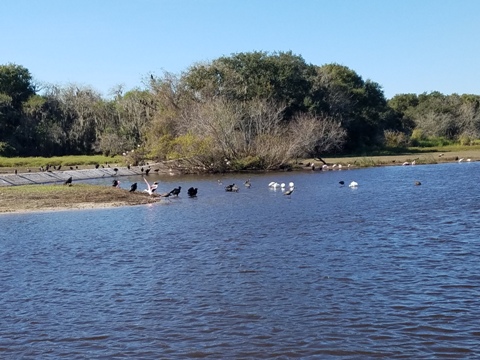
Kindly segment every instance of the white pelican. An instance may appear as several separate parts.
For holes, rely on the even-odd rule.
[[[463,158],[461,158],[457,161],[460,162],[461,162],[465,159]]]
[[[279,183],[275,182],[270,182],[269,185],[269,187],[271,187],[275,189],[276,188],[280,185]]]
[[[401,165],[406,166],[411,164],[407,161],[406,161]]]
[[[294,182],[289,182],[289,187],[292,188],[294,187]]]
[[[358,187],[358,183],[354,181],[352,181],[349,185],[349,187],[354,188]]]
[[[158,185],[158,183],[156,182],[152,185],[150,185],[148,181],[147,181],[144,176],[144,180],[147,185],[147,189],[144,190],[144,192],[146,192],[150,195],[152,196],[156,189],[157,189]]]
[[[280,185],[282,189],[284,189],[286,185],[284,184],[286,183],[281,183],[281,185]]]

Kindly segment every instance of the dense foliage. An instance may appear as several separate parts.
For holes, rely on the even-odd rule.
[[[420,94],[400,94],[387,101],[379,84],[366,80],[349,68],[338,64],[314,65],[306,63],[302,57],[288,52],[271,53],[252,52],[234,54],[205,63],[194,64],[180,75],[165,73],[160,77],[150,76],[143,89],[132,89],[126,92],[119,86],[108,100],[91,88],[73,84],[63,87],[48,84],[39,92],[28,69],[16,64],[0,65],[0,156],[54,156],[102,153],[106,155],[128,154],[128,162],[137,162],[145,158],[180,161],[187,167],[201,171],[222,171],[227,169],[276,168],[295,158],[307,156],[320,156],[334,152],[361,152],[388,147],[418,146],[452,142],[470,144],[480,138],[480,95],[446,95],[436,92]]]

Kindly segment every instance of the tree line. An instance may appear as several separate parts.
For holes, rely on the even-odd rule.
[[[91,87],[72,84],[63,87],[50,84],[36,85],[28,69],[18,64],[0,65],[0,156],[54,156],[102,153],[106,155],[127,154],[129,161],[138,162],[144,158],[179,161],[189,168],[210,171],[250,168],[271,169],[283,166],[293,159],[303,157],[318,157],[333,153],[358,153],[381,149],[455,142],[469,144],[480,138],[480,95],[444,95],[438,92],[415,94],[400,94],[386,100],[379,83],[364,79],[353,70],[338,64],[314,65],[306,63],[302,57],[291,52],[250,52],[221,57],[210,62],[194,64],[181,74],[164,73],[160,76],[149,76],[143,87],[127,90],[118,85],[107,100]]]

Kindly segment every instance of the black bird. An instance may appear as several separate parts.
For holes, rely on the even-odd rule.
[[[73,166],[70,166],[70,170],[74,170]]]
[[[127,167],[128,170],[130,170],[130,164],[128,164]]]
[[[343,186],[345,184],[344,181],[339,181],[339,184]]]
[[[137,189],[137,183],[133,183],[130,188],[129,192],[135,192]]]
[[[119,187],[120,182],[119,181],[115,179],[114,181],[113,179],[112,186],[115,187]]]
[[[100,165],[98,164],[96,164],[95,167],[95,169],[98,169]]]
[[[14,172],[15,174],[16,176],[18,172],[16,168]]]
[[[62,169],[61,168],[61,165],[59,165],[57,169],[58,170]]]
[[[225,187],[225,191],[230,192],[238,192],[238,187],[234,184],[230,184],[232,185],[228,185]]]
[[[151,169],[149,168],[148,167],[145,171],[145,175],[148,175]]]
[[[73,179],[74,178],[70,177],[64,182],[64,185],[68,185],[71,186],[72,184]]]
[[[196,188],[190,187],[187,191],[189,197],[196,197],[197,195],[197,193],[198,189]]]
[[[118,168],[115,168],[113,169],[115,173],[118,172]]]
[[[177,187],[179,188],[174,188],[171,192],[170,190],[170,194],[177,196],[178,196],[181,190],[181,186]]]

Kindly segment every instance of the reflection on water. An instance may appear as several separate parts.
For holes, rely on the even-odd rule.
[[[479,190],[476,181],[480,163],[467,163],[300,173],[277,173],[222,176],[222,186],[217,184],[217,177],[150,177],[151,181],[160,180],[160,192],[182,185],[180,197],[152,205],[120,208],[0,216],[0,309],[0,357],[5,359],[164,358],[255,359],[278,358],[479,358],[480,297]],[[289,197],[267,187],[270,181],[295,182],[295,192]],[[142,178],[121,178],[121,186],[127,188],[134,182],[143,183]],[[223,187],[234,182],[241,188],[238,193],[226,193]],[[189,186],[199,187],[198,197],[191,199],[185,194]],[[338,185],[340,180],[360,183],[356,189]],[[244,188],[243,181],[251,178],[252,188]],[[100,179],[95,182],[110,185],[111,179]]]

